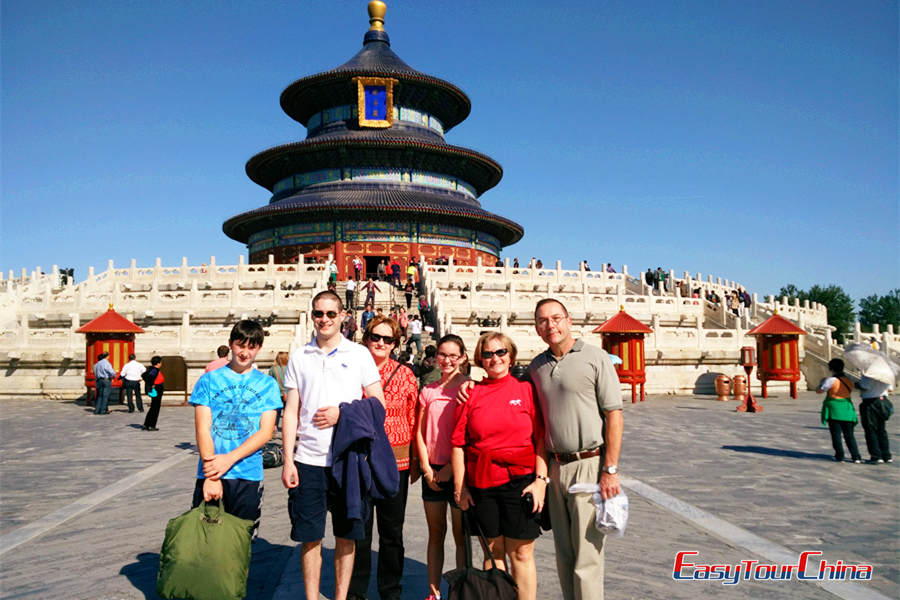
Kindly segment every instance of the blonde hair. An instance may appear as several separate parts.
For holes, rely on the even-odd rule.
[[[281,366],[287,366],[289,359],[289,353],[287,352],[281,351],[276,354],[275,360],[275,364]]]
[[[480,337],[476,345],[474,352],[474,360],[476,365],[483,368],[481,353],[487,342],[495,340],[499,340],[509,352],[510,360],[511,365],[515,363],[517,355],[517,348],[514,342],[506,335],[500,332],[487,332]]]
[[[382,315],[377,315],[368,322],[362,339],[362,343],[365,344],[369,341],[369,337],[374,329],[376,327],[382,324],[386,324],[391,328],[392,334],[392,339],[394,346],[399,345],[402,334],[401,329],[397,321],[389,317]]]

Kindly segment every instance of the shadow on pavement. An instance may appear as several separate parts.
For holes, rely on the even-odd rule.
[[[143,593],[146,600],[159,598],[155,592],[155,586],[159,563],[159,553],[139,553],[136,558],[136,562],[126,565],[120,570],[120,574],[126,576],[133,586],[138,590]]]
[[[829,454],[813,453],[756,446],[740,446],[724,445],[722,449],[735,451],[760,454],[774,456],[781,456],[791,458],[822,460],[832,461],[833,457]]]
[[[274,595],[292,548],[284,545],[271,544],[264,539],[260,538],[253,542],[251,550],[251,561],[247,585],[247,598],[270,600]],[[142,553],[137,555],[136,561],[121,568],[120,574],[126,576],[134,587],[143,594],[145,600],[158,600],[159,596],[155,592],[156,580],[159,567],[159,553]]]

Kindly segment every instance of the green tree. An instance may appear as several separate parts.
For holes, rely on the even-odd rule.
[[[777,301],[786,296],[791,300],[797,298],[802,302],[808,298],[808,293],[800,289],[794,284],[790,283],[782,287],[775,296]]]
[[[809,301],[817,302],[826,306],[828,313],[828,323],[836,328],[836,333],[841,334],[849,332],[855,320],[854,303],[848,294],[838,285],[831,285],[824,287],[815,284],[808,290]]]
[[[883,327],[891,323],[896,330],[900,329],[900,288],[897,288],[882,296],[875,294],[865,297],[859,301],[860,312],[859,313],[861,324],[871,331],[871,325],[878,324]]]
[[[788,296],[789,299],[797,298],[802,302],[806,300],[822,304],[827,308],[828,316],[828,323],[836,328],[836,334],[843,334],[850,331],[855,319],[854,304],[849,295],[838,285],[829,285],[825,287],[814,285],[807,291],[803,291],[793,284],[787,284],[780,289],[777,297]]]

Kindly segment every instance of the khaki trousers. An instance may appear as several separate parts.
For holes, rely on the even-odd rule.
[[[598,483],[602,455],[561,465],[554,458],[550,457],[549,509],[556,552],[557,569],[564,600],[603,600],[604,563],[604,536],[594,525],[596,508],[591,501],[591,494],[568,494],[568,487],[575,483]]]

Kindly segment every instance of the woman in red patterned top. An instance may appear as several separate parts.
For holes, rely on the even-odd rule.
[[[498,332],[490,332],[481,336],[475,348],[475,363],[486,371],[487,377],[472,388],[467,402],[457,407],[455,427],[451,438],[454,496],[462,510],[469,510],[486,538],[493,558],[504,569],[509,556],[509,570],[517,585],[519,600],[536,600],[537,576],[534,558],[534,541],[541,533],[536,517],[542,509],[548,480],[543,425],[530,383],[517,380],[508,372],[516,357],[516,348],[510,337]],[[485,563],[485,570],[492,566],[489,558]]]
[[[380,373],[385,399],[385,430],[393,449],[400,475],[399,492],[394,498],[372,500],[372,511],[365,525],[366,539],[357,541],[353,573],[349,589],[350,596],[366,598],[371,570],[371,550],[373,519],[377,518],[379,537],[379,556],[377,574],[377,587],[381,598],[401,597],[401,584],[404,562],[404,549],[402,535],[409,483],[414,482],[418,476],[418,463],[410,458],[414,440],[418,389],[417,381],[411,369],[389,358],[400,342],[401,332],[398,323],[389,317],[375,316],[367,323],[362,342],[369,350]]]

